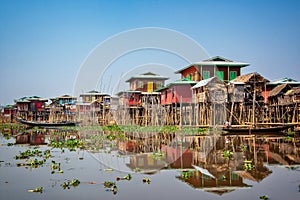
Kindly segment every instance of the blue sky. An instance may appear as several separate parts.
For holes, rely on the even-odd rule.
[[[297,61],[300,56],[300,1],[294,0],[279,1],[239,0],[213,1],[209,0],[197,1],[140,0],[122,1],[111,0],[103,1],[42,0],[0,0],[0,70],[1,74],[0,85],[0,104],[10,104],[15,99],[25,96],[38,95],[46,98],[66,94],[72,94],[75,80],[81,65],[95,47],[108,38],[121,32],[136,28],[151,27],[158,27],[170,29],[180,32],[190,37],[200,44],[212,56],[219,55],[229,59],[250,63],[249,67],[243,69],[243,73],[257,71],[270,80],[285,77],[290,77],[300,81],[299,65]],[[138,53],[119,60],[109,72],[108,77],[120,77],[120,73],[125,73],[132,67],[142,64],[144,60],[156,62],[168,60],[168,65],[178,70],[186,64],[181,60],[172,56],[145,51],[143,55]],[[92,89],[104,90],[110,86],[96,86]]]

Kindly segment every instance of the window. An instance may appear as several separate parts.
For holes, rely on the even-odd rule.
[[[236,78],[237,76],[237,72],[235,71],[230,71],[229,78],[229,80],[232,80]]]
[[[224,71],[216,71],[216,75],[220,80],[224,81]]]
[[[138,88],[143,88],[144,86],[143,81],[138,81]]]
[[[210,71],[203,71],[203,80],[206,79],[210,78]]]
[[[161,81],[157,81],[156,84],[156,88],[161,88],[162,86],[162,82]]]
[[[198,81],[198,72],[195,72],[194,79],[194,81]]]

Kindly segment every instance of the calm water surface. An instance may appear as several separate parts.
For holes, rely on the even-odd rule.
[[[298,186],[300,182],[300,142],[300,138],[283,136],[221,136],[216,134],[208,136],[183,136],[179,134],[150,134],[126,133],[123,137],[110,138],[106,136],[115,134],[93,131],[67,132],[63,134],[50,131],[43,133],[29,131],[29,135],[20,135],[16,137],[4,137],[1,133],[0,140],[0,199],[85,199],[171,199],[175,200],[190,199],[240,199],[258,199],[263,195],[267,195],[271,199],[287,199],[292,200],[300,199],[300,194]],[[48,158],[44,164],[35,168],[24,166],[18,166],[18,163],[25,163],[27,160],[16,160],[15,156],[27,149],[51,150],[52,158]],[[73,152],[68,149],[53,148],[47,145],[51,140],[60,141],[67,141],[72,135],[84,141],[86,145],[85,150],[77,149]],[[104,181],[111,181],[116,183],[118,189],[116,194],[103,186]],[[81,182],[77,187],[63,188],[62,184],[77,178]],[[59,163],[63,173],[51,172],[52,161]],[[26,191],[38,187],[43,187],[43,193],[33,193]],[[116,177],[124,177],[130,173],[133,179],[116,181]],[[142,178],[147,178],[151,180],[150,184],[144,183]],[[245,167],[245,163],[249,163],[248,168]],[[196,170],[194,166],[201,167]],[[39,160],[43,158],[35,157]]]

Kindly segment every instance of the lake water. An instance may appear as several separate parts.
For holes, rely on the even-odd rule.
[[[207,136],[200,136],[184,135],[175,133],[169,134],[139,133],[126,133],[121,136],[100,131],[75,131],[71,132],[51,131],[42,132],[29,130],[28,135],[20,135],[16,137],[0,135],[0,199],[63,199],[67,200],[76,199],[171,199],[175,200],[190,199],[226,199],[230,200],[257,199],[266,194],[270,199],[287,199],[292,200],[300,199],[299,185],[300,181],[300,138],[293,136],[221,136],[217,134],[211,134]],[[50,141],[64,142],[75,136],[85,142],[85,149],[54,148],[49,146]],[[31,151],[38,149],[42,152],[41,156],[37,156],[26,159],[15,159],[16,156],[29,149]],[[40,160],[46,159],[44,163],[35,167],[21,165],[35,159]],[[115,193],[109,188],[105,188],[103,183],[107,181],[114,182],[117,188]],[[75,187],[70,184],[68,189],[63,187],[63,183],[69,183],[74,179],[78,179],[81,183]],[[132,180],[116,180],[117,177],[123,177],[132,174]],[[61,174],[58,169],[52,169],[52,160],[56,165],[60,163]],[[43,187],[43,192],[27,192],[38,187]],[[52,158],[45,158],[44,154],[45,150],[50,150]],[[149,183],[143,182],[144,178],[150,179]]]

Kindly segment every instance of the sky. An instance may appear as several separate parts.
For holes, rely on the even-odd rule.
[[[300,1],[294,0],[279,1],[275,0],[197,0],[193,1],[159,0],[81,0],[0,0],[0,105],[12,104],[14,100],[22,97],[35,95],[47,98],[68,94],[73,95],[75,83],[83,65],[95,49],[109,39],[128,31],[148,27],[155,27],[174,31],[184,35],[200,45],[209,56],[221,56],[236,61],[250,63],[249,67],[243,68],[242,73],[257,72],[270,80],[278,79],[284,77],[290,77],[300,81],[299,65],[297,61],[300,56]],[[98,82],[91,90],[98,90],[109,93],[115,92],[120,85],[127,86],[122,80],[126,79],[125,75],[131,75],[135,72],[151,71],[151,62],[158,66],[164,65],[166,69],[177,70],[186,66],[187,61],[176,55],[156,49],[144,49],[119,56],[117,60],[113,60],[109,67],[99,78]],[[115,49],[109,48],[107,53],[115,53]],[[105,53],[98,58],[106,57]],[[141,67],[145,67],[140,70],[133,70]],[[145,36],[147,42],[149,36]],[[199,62],[203,58],[199,56]],[[134,39],[129,41],[134,43]]]

